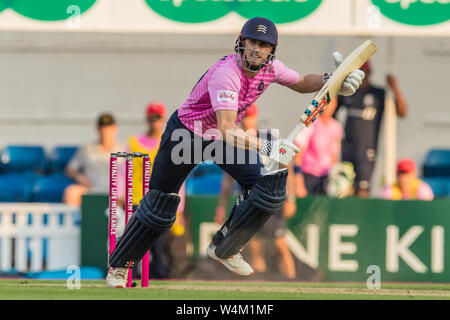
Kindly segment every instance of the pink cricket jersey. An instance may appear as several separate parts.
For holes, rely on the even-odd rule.
[[[280,60],[274,60],[272,68],[265,67],[253,78],[248,78],[243,70],[238,64],[236,60],[236,55],[232,54],[224,57],[215,64],[203,75],[194,88],[188,98],[178,110],[178,116],[181,122],[190,130],[206,139],[212,139],[215,135],[217,128],[217,121],[215,112],[218,110],[233,110],[238,112],[237,114],[236,125],[240,122],[245,113],[245,110],[266,90],[270,83],[275,82],[284,86],[290,86],[296,84],[299,80],[299,74],[295,71],[286,67]]]
[[[303,151],[303,155],[301,167],[304,172],[319,177],[327,175],[329,171],[339,158],[340,150],[340,145],[343,133],[342,127],[338,121],[332,118],[330,118],[326,124],[322,119],[320,115],[311,126],[302,130],[295,139],[294,142]]]

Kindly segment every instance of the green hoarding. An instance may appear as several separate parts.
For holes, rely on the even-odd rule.
[[[420,201],[390,201],[374,199],[337,199],[322,197],[310,197],[298,200],[298,210],[296,215],[288,221],[289,230],[295,241],[290,241],[290,247],[297,259],[318,270],[325,281],[358,281],[365,282],[374,266],[380,270],[381,281],[418,282],[450,282],[450,253],[447,243],[450,243],[450,200],[445,199],[428,202]],[[108,199],[106,195],[83,196],[82,215],[81,263],[85,266],[95,266],[106,270],[107,216],[104,212],[108,205]],[[194,256],[200,255],[200,238],[205,238],[201,226],[213,223],[214,211],[218,201],[217,196],[189,196],[186,200],[188,213],[190,215]],[[211,237],[215,229],[210,228],[206,237]],[[233,198],[228,205],[231,209]]]
[[[20,14],[28,18],[44,21],[52,21],[65,20],[71,17],[73,14],[72,8],[76,6],[78,14],[81,14],[90,9],[97,0],[38,0],[40,1],[32,0],[0,0],[0,12],[8,8],[10,8]]]
[[[450,2],[445,0],[419,0],[372,0],[372,3],[379,8],[381,13],[388,18],[397,22],[409,25],[419,26],[432,25],[448,21],[450,18]]]
[[[282,1],[260,0],[178,0],[171,1],[159,0],[145,0],[149,7],[159,14],[171,20],[188,23],[199,23],[211,21],[221,18],[231,12],[235,12],[246,18],[252,18],[256,16],[263,16],[270,19],[276,23],[285,23],[299,20],[309,15],[317,9],[323,0],[310,0],[300,1],[292,0]]]
[[[431,202],[415,201],[390,201],[374,199],[335,199],[323,197],[310,197],[298,200],[298,212],[288,223],[290,231],[298,241],[290,244],[291,250],[299,252],[300,260],[319,270],[326,281],[366,281],[370,275],[369,271],[375,266],[380,270],[381,281],[430,282],[450,282],[450,272],[448,268],[450,260],[447,244],[450,240],[447,229],[450,225],[450,200],[435,200]],[[188,209],[192,217],[192,230],[194,246],[198,255],[201,223],[212,222],[217,198],[205,196],[188,198]]]
[[[108,195],[100,194],[84,195],[82,199],[81,212],[82,216],[81,225],[81,265],[86,266],[97,267],[103,270],[106,276],[107,266],[107,250],[108,228],[108,217],[105,211],[109,205],[109,200]]]

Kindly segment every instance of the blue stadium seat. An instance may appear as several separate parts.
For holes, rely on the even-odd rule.
[[[424,177],[426,178],[422,178],[422,180],[429,184],[432,189],[434,194],[436,198],[449,197],[450,197],[450,177]]]
[[[78,146],[61,146],[63,145],[54,147],[49,156],[48,161],[48,173],[64,172],[64,169],[69,161],[70,161],[75,154],[78,149]]]
[[[186,195],[218,195],[220,192],[223,173],[218,174],[210,174],[197,177],[191,177],[186,180]]]
[[[427,154],[424,162],[423,169],[423,177],[450,177],[450,149],[431,149]]]
[[[62,202],[63,192],[66,187],[74,182],[69,178],[62,173],[57,173],[45,176],[41,176],[37,178],[32,187],[31,194],[31,202]]]
[[[39,173],[44,171],[46,159],[44,149],[42,146],[20,145],[9,145],[4,148],[1,152],[0,159],[0,172],[4,173],[11,172],[26,172],[28,171],[39,172]]]
[[[12,173],[0,174],[0,202],[29,202],[31,198],[31,190],[33,183],[37,176],[36,174],[30,172],[22,173],[17,173]]]

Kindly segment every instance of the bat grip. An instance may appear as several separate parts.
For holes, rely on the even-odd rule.
[[[299,122],[289,134],[286,140],[287,140],[293,143],[296,137],[300,131],[304,128],[305,128],[305,124],[303,122]]]

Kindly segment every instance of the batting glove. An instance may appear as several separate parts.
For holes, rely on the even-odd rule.
[[[355,70],[347,76],[340,91],[339,92],[340,95],[347,96],[353,95],[359,87],[363,80],[365,76],[365,73],[361,70]],[[335,69],[341,64],[343,60],[344,60],[342,55],[338,52],[334,52],[332,55],[332,60],[334,68]]]
[[[298,147],[290,141],[283,139],[277,140],[263,140],[262,146],[260,150],[260,154],[264,156],[268,156],[270,159],[282,164],[287,165],[292,159],[296,153],[300,151]]]

